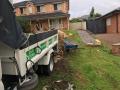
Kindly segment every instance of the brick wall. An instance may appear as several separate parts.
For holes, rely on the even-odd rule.
[[[26,4],[25,13],[27,15],[31,14],[35,14],[36,12],[36,8],[34,4],[30,2]],[[32,13],[29,13],[29,8],[32,8]]]
[[[106,29],[107,29],[107,33],[120,33],[120,14],[117,15],[114,15],[106,19]],[[108,26],[107,24],[107,19],[111,19],[111,25]],[[117,23],[117,22],[119,22]],[[117,29],[119,29],[117,30]],[[118,24],[118,25],[117,24]],[[118,26],[118,27],[117,27]]]
[[[20,9],[18,8],[15,9],[16,15],[16,16],[20,16],[21,14]]]
[[[120,33],[120,13],[118,16],[118,33]]]
[[[117,21],[116,15],[113,16],[106,19],[106,25],[107,33],[117,33],[117,26],[116,19]],[[110,19],[110,25],[107,25],[107,20]]]

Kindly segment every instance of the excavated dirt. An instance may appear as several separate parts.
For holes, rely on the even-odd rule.
[[[120,41],[120,34],[99,34],[94,36],[96,36],[96,38],[97,38],[104,42],[111,48],[112,48],[112,44],[119,43]]]

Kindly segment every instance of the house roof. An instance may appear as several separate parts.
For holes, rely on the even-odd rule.
[[[116,9],[100,17],[101,18],[107,18],[120,13],[120,7]]]
[[[15,7],[26,6],[24,5],[28,2],[33,2],[31,3],[38,5],[36,4],[40,4],[53,3],[57,2],[68,1],[66,0],[27,0],[29,1],[24,1],[17,3],[16,2],[13,6]]]
[[[29,1],[24,1],[17,3],[13,4],[14,7],[25,6],[25,4]]]
[[[82,20],[85,21],[83,20],[88,20],[89,16],[90,15],[84,15],[78,18],[78,19],[82,21]]]
[[[30,0],[34,3],[39,4],[39,3],[42,4],[47,3],[60,2],[65,0]]]
[[[32,20],[39,20],[50,19],[55,18],[68,17],[71,15],[69,14],[68,14],[60,12],[56,12],[52,13],[46,13],[40,14],[42,13],[38,14],[31,15],[23,16],[18,16],[20,17],[27,18],[25,19]]]

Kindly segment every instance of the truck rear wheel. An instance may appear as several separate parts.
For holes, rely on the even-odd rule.
[[[52,55],[51,54],[50,60],[48,65],[44,65],[43,68],[43,72],[45,75],[49,75],[53,72],[54,66],[54,59]]]
[[[18,90],[31,90],[35,88],[37,86],[38,82],[38,75],[37,74],[33,74],[33,75],[28,76],[27,82],[26,82],[21,86],[18,87]]]

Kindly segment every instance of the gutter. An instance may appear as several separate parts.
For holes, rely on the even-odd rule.
[[[116,14],[116,31],[118,34],[118,29],[119,29],[118,25],[119,23],[118,18],[118,14]]]

